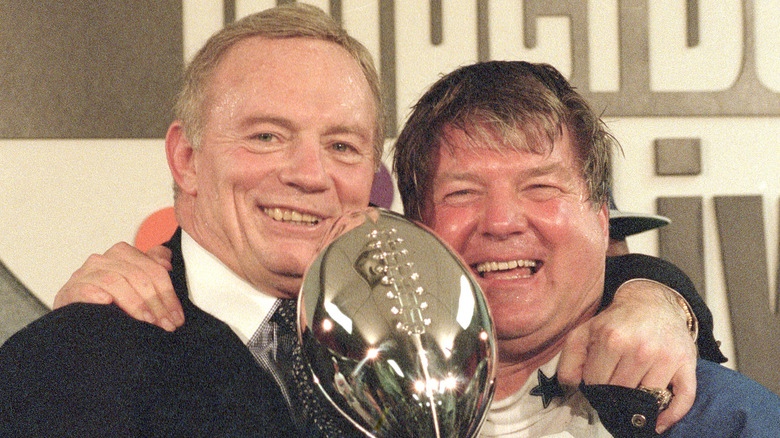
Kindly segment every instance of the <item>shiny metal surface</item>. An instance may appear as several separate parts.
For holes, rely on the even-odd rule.
[[[379,209],[368,210],[343,219],[334,226],[333,235],[340,235],[321,252],[305,275],[299,301],[299,333],[304,353],[318,386],[332,403],[363,432],[373,437],[470,437],[476,435],[492,398],[496,352],[495,337],[486,302],[475,281],[456,255],[428,231],[394,213]]]

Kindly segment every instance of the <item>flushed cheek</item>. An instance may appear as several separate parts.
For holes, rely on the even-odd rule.
[[[553,200],[545,202],[528,202],[523,205],[523,211],[528,221],[534,226],[542,230],[562,230],[571,229],[573,224],[576,224],[582,217],[579,212],[573,211],[572,207],[559,200]]]
[[[598,222],[598,218],[588,206],[551,205],[541,205],[534,209],[528,209],[528,217],[535,227],[555,241],[561,241],[570,240],[583,241],[591,243],[597,241],[603,237],[602,228]]]
[[[593,216],[580,216],[579,220],[560,228],[562,234],[569,238],[583,253],[592,252],[598,253],[606,250],[608,239],[607,231],[598,222]]]
[[[450,209],[436,208],[429,225],[439,237],[459,252],[463,253],[465,243],[467,242],[470,231],[474,229],[474,215],[460,209]]]

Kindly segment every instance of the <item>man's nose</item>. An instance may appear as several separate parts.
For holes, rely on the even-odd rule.
[[[305,192],[314,192],[327,190],[329,177],[326,171],[322,147],[318,140],[302,138],[297,141],[290,149],[287,158],[287,162],[280,171],[280,180],[285,184],[293,186]]]
[[[525,232],[528,228],[529,224],[525,209],[523,207],[521,199],[512,191],[507,190],[502,192],[494,193],[490,193],[486,198],[483,204],[483,210],[480,223],[481,232],[488,237],[496,239],[505,239],[517,234]]]

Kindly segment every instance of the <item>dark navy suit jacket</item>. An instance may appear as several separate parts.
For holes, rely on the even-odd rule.
[[[0,436],[151,437],[289,437],[297,436],[283,397],[271,377],[259,367],[247,348],[228,326],[195,306],[188,299],[178,232],[169,244],[173,251],[171,278],[185,312],[185,325],[171,333],[129,317],[115,306],[73,304],[49,313],[10,338],[0,350]]]

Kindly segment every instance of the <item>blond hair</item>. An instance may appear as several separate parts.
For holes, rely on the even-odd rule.
[[[182,121],[186,135],[196,149],[201,146],[208,83],[220,62],[231,47],[242,40],[257,36],[273,39],[294,38],[298,37],[318,39],[335,43],[345,49],[360,66],[374,97],[376,108],[376,116],[374,156],[377,163],[381,156],[384,138],[384,123],[382,99],[378,76],[371,55],[361,43],[352,37],[329,16],[317,7],[299,3],[293,3],[266,10],[245,17],[228,25],[212,36],[198,52],[185,71],[182,86],[175,107],[175,117]]]

